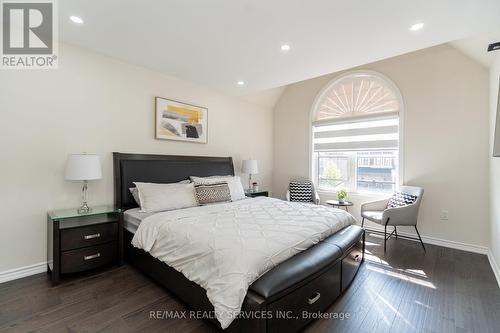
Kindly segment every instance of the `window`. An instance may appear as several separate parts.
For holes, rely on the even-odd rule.
[[[399,93],[392,83],[379,74],[355,72],[344,76],[330,84],[319,96],[314,112],[313,127],[313,175],[321,191],[336,191],[340,189],[345,189],[352,192],[385,192],[390,193],[396,191],[399,181],[399,114],[401,106],[401,102]]]

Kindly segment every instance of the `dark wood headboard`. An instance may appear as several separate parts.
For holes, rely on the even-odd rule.
[[[120,208],[125,209],[138,207],[129,190],[130,187],[134,187],[133,182],[172,183],[187,179],[191,176],[234,175],[234,171],[233,162],[231,157],[180,156],[178,155],[163,155],[133,154],[113,152],[114,174],[114,187],[115,205]]]

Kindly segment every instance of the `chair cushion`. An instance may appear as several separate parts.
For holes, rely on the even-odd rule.
[[[291,181],[289,185],[290,197],[290,201],[303,202],[313,202],[313,187],[311,181]]]
[[[381,223],[382,221],[382,217],[383,211],[363,211],[361,215],[365,218],[369,220],[377,223]]]
[[[387,207],[388,208],[393,208],[406,206],[412,204],[416,201],[418,197],[415,195],[403,192],[395,192],[388,202]]]

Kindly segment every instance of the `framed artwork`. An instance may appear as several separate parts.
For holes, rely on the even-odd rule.
[[[160,139],[182,141],[200,143],[207,143],[208,137],[207,129],[208,123],[208,110],[207,108],[158,97],[156,97],[156,139]]]

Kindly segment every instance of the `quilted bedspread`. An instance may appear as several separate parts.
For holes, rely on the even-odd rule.
[[[290,202],[264,197],[257,197],[228,203],[182,209],[155,214],[143,220],[133,238],[132,245],[148,252],[154,257],[166,263],[206,290],[208,298],[214,306],[216,316],[223,328],[227,328],[240,311],[249,286],[262,275],[280,263],[326,238],[341,229],[355,222],[354,218],[345,211],[328,207],[304,203]]]

